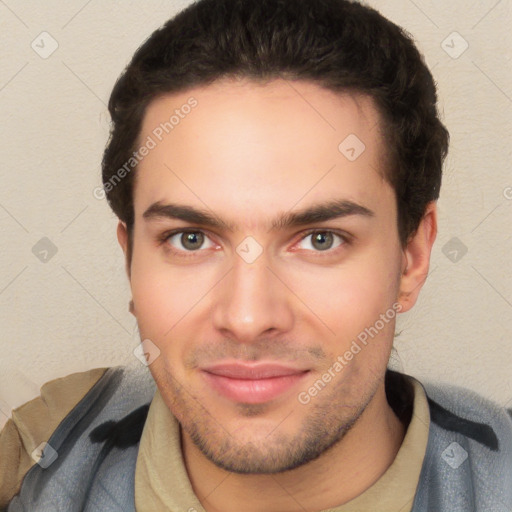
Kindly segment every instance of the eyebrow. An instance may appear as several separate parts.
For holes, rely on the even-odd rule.
[[[349,200],[333,200],[293,212],[285,212],[272,221],[270,230],[280,230],[327,221],[339,218],[357,215],[370,218],[375,216],[374,212],[364,206]],[[190,206],[174,204],[164,204],[157,202],[151,205],[143,214],[144,220],[173,219],[178,219],[191,224],[197,224],[229,231],[235,231],[235,224],[226,222],[204,209],[198,209]]]

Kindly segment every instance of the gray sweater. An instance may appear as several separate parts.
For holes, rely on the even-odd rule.
[[[43,464],[35,464],[25,476],[20,492],[9,504],[7,512],[70,512],[74,511],[135,512],[134,497],[135,467],[141,434],[155,389],[155,382],[146,367],[139,368],[117,367],[109,369],[61,423],[47,443],[58,452],[58,458],[45,469]],[[512,512],[512,413],[475,393],[460,387],[423,383],[428,398],[431,420],[427,447],[412,512]],[[402,375],[389,371],[386,380],[386,390],[389,394],[388,379],[399,396]],[[399,407],[395,397],[395,404],[390,401],[393,408]]]

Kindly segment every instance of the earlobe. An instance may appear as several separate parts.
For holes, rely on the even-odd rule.
[[[127,249],[127,243],[128,237],[127,232],[127,228],[125,223],[121,221],[119,221],[117,227],[117,238],[120,245],[122,249],[124,254],[126,255]]]
[[[431,252],[437,233],[437,210],[435,202],[431,202],[427,206],[425,213],[421,220],[417,230],[408,242],[403,251],[402,275],[400,282],[400,289],[398,299],[402,307],[401,312],[409,311],[416,302],[420,291],[427,277],[429,268]]]
[[[128,255],[129,255],[128,248],[128,234],[127,227],[125,223],[119,220],[117,227],[117,237],[119,244],[123,251],[125,259],[125,269],[129,279],[130,277],[130,267]]]
[[[127,227],[125,223],[120,220],[117,227],[117,238],[120,245],[123,251],[125,259],[125,269],[129,279],[130,279],[131,275],[130,268],[130,258],[128,232]],[[133,300],[129,300],[129,311],[132,315],[136,316],[134,303]]]

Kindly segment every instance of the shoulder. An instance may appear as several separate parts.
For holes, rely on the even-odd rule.
[[[442,384],[426,381],[422,383],[428,399],[432,422],[446,430],[460,433],[484,446],[491,451],[500,451],[502,447],[512,446],[512,412],[496,402],[487,398],[480,394],[466,388],[449,384]]]
[[[40,395],[12,411],[12,416],[7,422],[0,433],[0,508],[4,508],[9,501],[19,490],[24,477],[31,467],[36,464],[37,456],[37,450],[43,442],[47,442],[57,428],[64,420],[90,392],[101,387],[105,388],[103,392],[116,385],[121,378],[131,381],[135,390],[140,389],[144,376],[135,369],[124,367],[111,368],[105,367],[72,374],[49,381],[41,387]]]
[[[429,438],[418,491],[414,510],[491,510],[504,511],[509,510],[512,502],[512,415],[504,406],[469,389],[449,384],[435,383],[426,380],[421,383],[426,393],[430,414]]]
[[[0,461],[7,461],[5,473],[9,479],[5,484],[1,473],[0,510],[8,504],[15,504],[15,510],[44,510],[53,503],[53,498],[62,486],[76,489],[70,496],[59,495],[61,499],[68,499],[63,509],[82,501],[84,510],[89,491],[96,474],[97,465],[108,455],[112,456],[107,466],[114,464],[117,469],[114,480],[121,475],[124,483],[128,482],[131,476],[133,458],[144,425],[148,407],[157,387],[148,368],[138,362],[130,365],[96,369],[82,374],[69,375],[46,384],[41,388],[41,396],[17,409],[2,433],[3,440],[0,444]],[[41,418],[28,412],[39,408],[44,414]],[[67,395],[65,404],[59,401],[63,395]],[[33,452],[33,446],[40,448]],[[8,476],[14,471],[15,477]],[[112,451],[115,446],[121,449]],[[58,464],[52,464],[58,458]]]
[[[7,422],[0,433],[0,507],[4,507],[8,502],[18,491],[24,476],[36,462],[32,454],[42,442],[47,441],[59,424],[101,378],[108,368],[96,368],[87,371],[75,373],[49,381],[42,386],[39,396],[20,406],[12,411],[12,416]]]

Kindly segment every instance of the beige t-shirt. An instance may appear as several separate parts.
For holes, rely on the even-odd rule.
[[[190,483],[181,453],[179,424],[168,408],[157,390],[150,406],[140,444],[135,477],[135,496],[136,508],[138,512],[155,511],[178,511],[205,512]],[[379,479],[361,495],[339,507],[328,509],[328,512],[367,512],[375,509],[381,512],[411,512],[413,502],[427,445],[430,417],[426,396],[422,385],[414,378],[407,376],[414,389],[414,397],[412,417],[402,444],[393,463]]]

